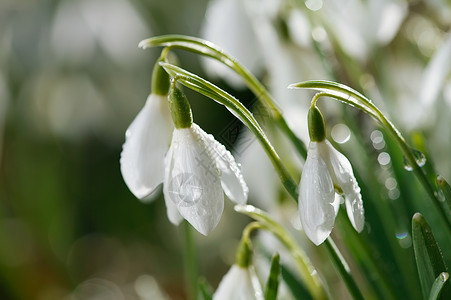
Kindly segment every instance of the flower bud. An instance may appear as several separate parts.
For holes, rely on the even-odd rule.
[[[173,82],[170,89],[169,94],[169,100],[171,113],[174,125],[177,129],[186,128],[190,128],[193,122],[191,110],[190,105],[188,100],[182,91],[178,88],[176,86],[175,82]]]
[[[323,117],[321,113],[317,107],[316,106],[312,106],[309,110],[308,115],[308,122],[309,134],[311,141],[316,142],[320,142],[324,140],[325,138],[325,125]]]

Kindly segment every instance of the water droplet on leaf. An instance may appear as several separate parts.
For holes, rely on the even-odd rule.
[[[425,165],[426,161],[427,160],[425,155],[420,151],[415,149],[411,149],[412,152],[414,156],[416,163],[419,167],[423,167]],[[405,156],[403,158],[403,162],[405,170],[410,171],[414,170],[413,169],[412,165],[409,162]]]

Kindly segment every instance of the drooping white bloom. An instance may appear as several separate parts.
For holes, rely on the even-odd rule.
[[[305,232],[312,242],[319,246],[331,233],[340,202],[340,197],[335,196],[334,185],[340,188],[344,194],[346,206],[347,214],[353,226],[358,232],[362,231],[364,224],[364,212],[360,189],[353,173],[352,167],[348,159],[334,148],[326,139],[318,142],[312,141],[309,145],[307,159],[302,173],[299,191],[299,207],[301,223]]]
[[[224,197],[223,192],[233,201],[239,204],[244,204],[247,200],[248,189],[239,168],[230,152],[210,135],[206,133],[197,125],[193,123],[189,128],[174,129],[171,145],[165,161],[164,195],[167,206],[169,219],[175,224],[179,223],[183,217],[202,234],[207,235],[216,227],[222,215],[224,204]]]
[[[241,267],[235,264],[231,268],[228,272],[222,279],[216,291],[213,296],[213,300],[241,300],[264,299],[263,292],[257,277],[255,273],[251,267]]]
[[[121,156],[121,171],[127,186],[138,199],[149,199],[160,183],[164,183],[164,194],[169,220],[177,226],[184,217],[189,222],[201,233],[206,235],[215,228],[219,221],[223,211],[224,192],[233,201],[239,204],[245,204],[247,200],[248,189],[240,170],[233,157],[225,147],[193,123],[187,128],[173,128],[167,96],[150,95],[144,107],[127,130],[126,139]]]
[[[132,193],[139,199],[143,200],[149,198],[164,178],[164,160],[171,138],[171,133],[174,127],[172,123],[167,97],[162,95],[150,94],[143,108],[126,131],[126,138],[121,155],[121,171],[125,182]]]

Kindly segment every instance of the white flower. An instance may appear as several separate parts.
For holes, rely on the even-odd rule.
[[[341,188],[345,198],[346,208],[348,216],[353,226],[358,232],[362,231],[364,224],[364,213],[362,200],[359,187],[352,170],[352,166],[346,157],[335,149],[326,139],[318,142],[311,141],[309,145],[307,159],[302,174],[299,190],[299,207],[301,223],[305,232],[312,242],[319,246],[331,233],[340,202],[340,197],[337,197],[334,192],[334,186]]]
[[[159,184],[163,182],[164,176],[164,158],[169,146],[172,131],[174,127],[172,123],[167,96],[150,94],[143,108],[126,131],[126,138],[121,155],[121,171],[125,182],[132,193],[139,199],[149,199]]]
[[[213,300],[241,300],[264,299],[263,292],[257,277],[255,273],[252,268],[241,267],[235,264],[231,268],[228,272],[222,279],[216,291],[213,296]]]
[[[258,46],[257,38],[251,24],[250,17],[247,12],[246,1],[240,0],[215,0],[209,2],[206,13],[206,17],[201,29],[201,36],[205,39],[214,43],[222,48],[235,57],[253,73],[257,74],[262,72],[262,66],[261,62],[262,56],[260,48]],[[227,67],[220,63],[211,59],[203,59],[202,61],[208,74],[213,77],[220,77],[233,86],[239,88],[244,86],[242,79]]]
[[[121,171],[127,186],[138,199],[149,199],[160,183],[164,183],[164,194],[169,220],[177,226],[184,217],[189,222],[201,233],[206,235],[214,229],[220,220],[224,205],[224,192],[233,201],[239,204],[245,204],[247,200],[248,189],[240,170],[233,157],[225,147],[193,123],[186,128],[173,128],[167,96],[150,95],[144,107],[127,130],[126,138],[121,155]]]
[[[197,125],[193,123],[189,128],[174,129],[171,145],[165,160],[164,194],[169,218],[174,224],[178,224],[183,217],[202,234],[206,235],[216,227],[222,215],[224,204],[224,198],[223,191],[233,201],[239,204],[244,204],[247,200],[248,189],[239,168],[230,152],[210,135],[206,133]]]

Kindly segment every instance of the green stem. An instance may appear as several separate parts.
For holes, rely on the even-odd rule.
[[[193,300],[197,299],[198,268],[198,264],[197,253],[194,239],[193,234],[193,230],[190,224],[186,220],[183,223],[183,239],[184,255],[185,277],[185,281],[187,293],[188,297],[186,298]]]
[[[315,300],[316,299],[326,299],[326,294],[318,276],[312,274],[316,273],[309,259],[293,238],[289,235],[281,225],[275,221],[265,212],[250,205],[244,206],[240,205],[235,206],[235,210],[251,217],[262,224],[262,228],[270,232],[282,243],[292,256],[298,271],[305,285]]]
[[[249,110],[238,100],[223,90],[202,78],[178,67],[167,63],[162,63],[163,68],[176,80],[182,84],[210,98],[227,107],[239,119],[248,127],[260,143],[271,161],[282,183],[290,195],[297,200],[297,185],[292,178],[287,169],[283,164],[279,156],[269,141],[260,125]]]
[[[350,275],[350,270],[344,259],[336,246],[330,236],[323,244],[337,271],[341,276],[342,279],[345,283],[353,299],[364,300],[363,296],[358,288],[358,287],[351,274]]]
[[[139,43],[139,47],[144,49],[157,46],[167,46],[164,50],[164,58],[171,48],[176,48],[212,58],[224,64],[236,73],[242,78],[249,89],[253,92],[256,97],[262,101],[272,113],[272,117],[276,124],[287,135],[304,159],[306,158],[306,148],[304,144],[294,133],[288,125],[283,117],[280,109],[266,88],[249,70],[221,48],[208,41],[198,38],[181,35],[163,35],[144,40]]]
[[[250,237],[250,235],[253,230],[259,229],[263,228],[261,224],[257,222],[251,222],[244,228],[240,242],[235,256],[235,264],[243,268],[248,268],[251,263],[251,251],[252,245]]]
[[[225,106],[250,129],[259,141],[272,163],[283,185],[291,196],[297,203],[298,197],[297,186],[276,152],[270,143],[262,129],[253,116],[241,102],[223,90],[202,78],[178,67],[167,63],[160,63],[173,78],[182,84],[216,101]],[[334,265],[341,265],[342,261],[338,259],[339,255],[333,251],[337,250],[332,247],[326,247],[327,251],[330,252],[330,256],[334,261]],[[349,276],[344,280],[349,289],[354,289],[356,285],[351,276]],[[338,270],[345,269],[342,265]],[[352,285],[348,284],[352,281]]]
[[[301,88],[314,89],[321,92],[315,96],[315,102],[320,97],[324,96],[334,98],[349,105],[357,108],[370,115],[382,125],[392,136],[400,147],[403,154],[412,168],[415,174],[429,195],[442,220],[446,226],[448,231],[451,232],[451,223],[441,206],[437,191],[433,184],[429,181],[421,166],[418,165],[413,152],[398,129],[397,129],[373,103],[373,102],[358,92],[345,85],[328,81],[308,81],[290,85],[290,88]]]

